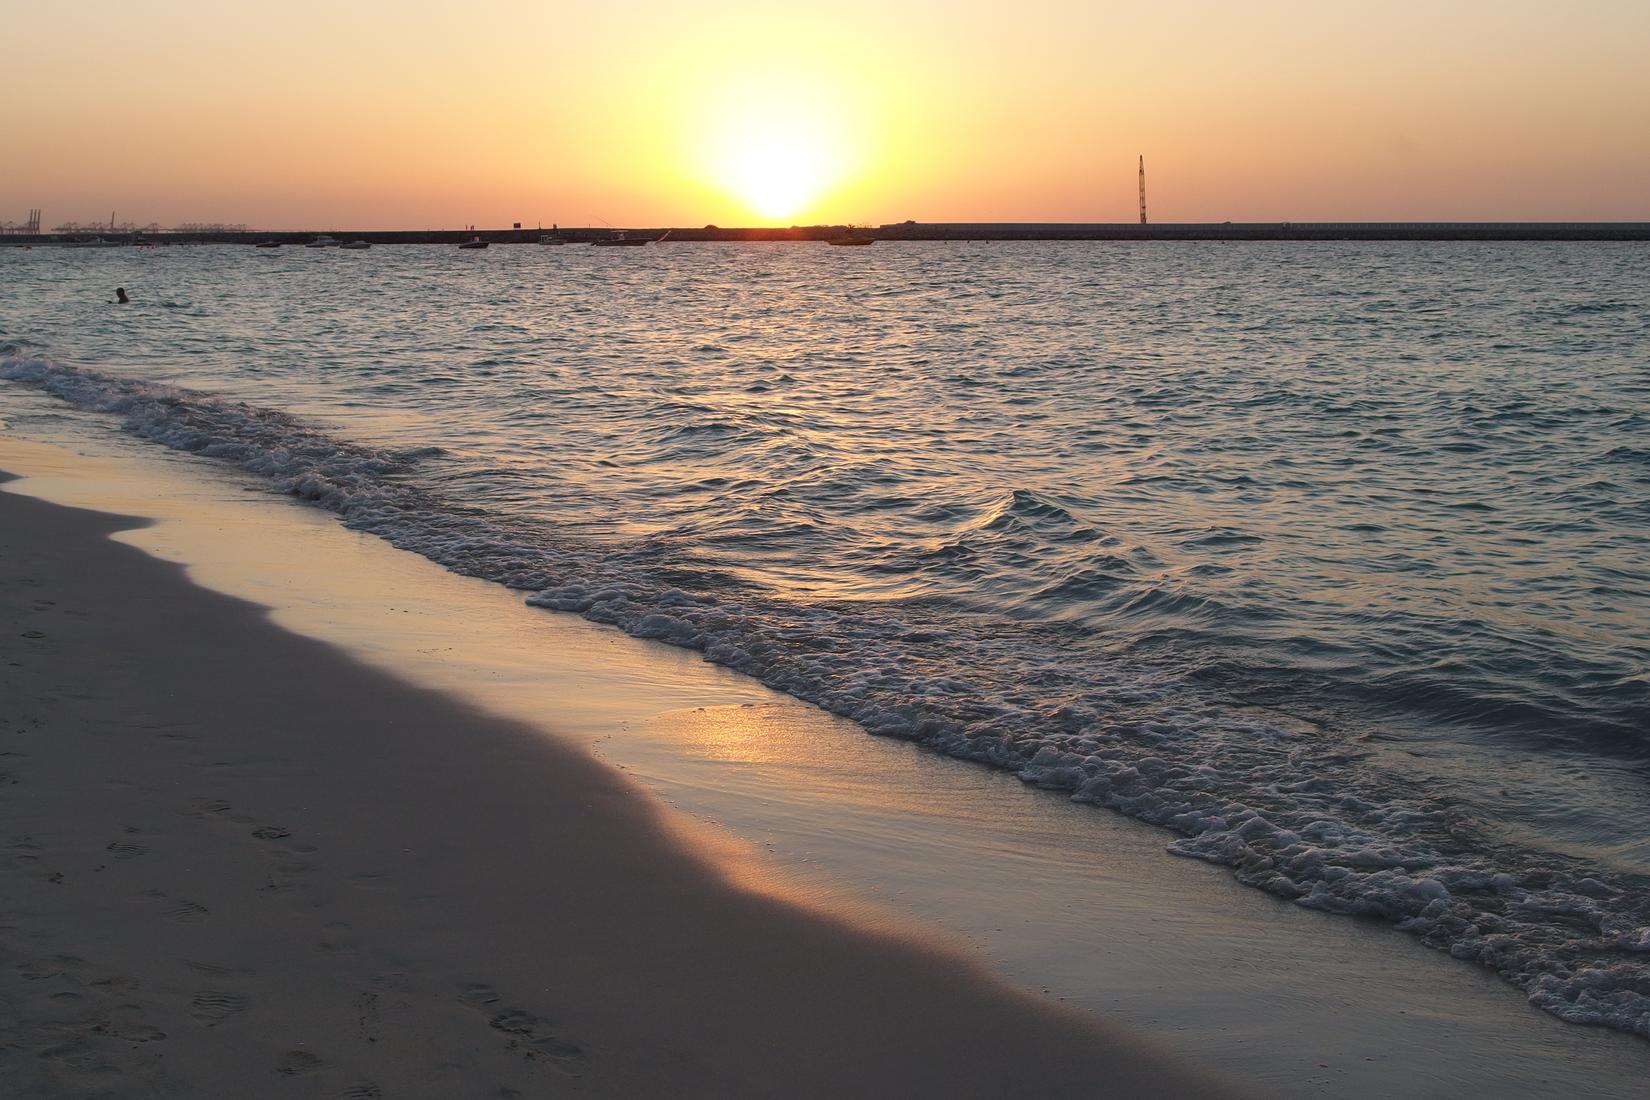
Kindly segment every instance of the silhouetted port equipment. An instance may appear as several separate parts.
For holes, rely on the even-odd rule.
[[[41,211],[37,209],[30,209],[24,222],[14,223],[8,221],[0,222],[0,233],[23,235],[39,235],[40,231]]]

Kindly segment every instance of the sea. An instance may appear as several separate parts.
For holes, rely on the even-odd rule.
[[[1493,969],[1561,1019],[1650,1036],[1650,247],[1640,243],[880,243],[874,247],[665,243],[644,248],[379,246],[367,251],[223,246],[0,250],[0,416],[41,438],[73,415],[243,471],[448,569],[517,589],[525,602],[689,649],[886,737],[904,738],[1163,829],[1167,852],[1227,867],[1240,881],[1316,910],[1390,923],[1448,954]]]

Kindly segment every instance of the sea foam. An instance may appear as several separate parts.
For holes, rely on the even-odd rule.
[[[567,612],[686,649],[858,723],[871,733],[918,741],[940,752],[1010,770],[1025,782],[1163,827],[1175,834],[1168,851],[1231,868],[1239,880],[1323,912],[1377,918],[1461,959],[1491,968],[1526,991],[1532,1003],[1571,1022],[1606,1026],[1650,1037],[1650,893],[1639,876],[1483,838],[1455,807],[1377,766],[1358,746],[1234,712],[1186,680],[1145,665],[1070,668],[1054,646],[1025,644],[1038,630],[985,632],[931,608],[780,599],[756,586],[661,566],[618,546],[572,538],[552,525],[487,512],[419,484],[416,471],[441,457],[439,448],[385,449],[347,443],[279,411],[54,362],[16,343],[0,346],[0,378],[37,387],[77,407],[113,415],[136,437],[230,463],[268,479],[271,487],[330,509],[347,523],[460,572],[528,591],[529,605]]]

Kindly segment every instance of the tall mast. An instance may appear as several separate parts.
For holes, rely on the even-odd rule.
[[[1143,155],[1139,156],[1139,216],[1140,224],[1147,224],[1146,192],[1145,187],[1145,175]]]

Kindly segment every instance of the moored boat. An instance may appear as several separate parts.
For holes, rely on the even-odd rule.
[[[458,248],[466,250],[486,249],[490,243],[477,236],[467,241],[460,243]]]
[[[337,247],[340,243],[337,239],[327,235],[321,235],[308,242],[305,247],[312,248],[320,248]]]
[[[590,243],[594,246],[643,246],[651,243],[652,238],[642,237],[633,237],[624,231],[616,231],[611,235],[605,238],[593,239]]]
[[[352,240],[342,243],[339,247],[343,250],[365,250],[371,247],[370,242],[363,240]]]
[[[825,238],[827,244],[835,246],[867,246],[875,243],[877,239],[856,230],[855,226],[849,225],[844,227],[843,232],[837,236]]]

